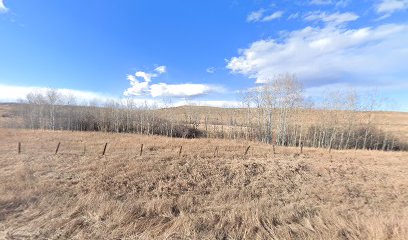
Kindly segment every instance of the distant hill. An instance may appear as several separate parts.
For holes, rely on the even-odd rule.
[[[225,108],[202,106],[182,106],[178,107],[174,107],[151,110],[146,110],[154,113],[163,118],[178,121],[184,121],[188,122],[192,119],[199,122],[201,129],[205,122],[210,125],[221,125],[228,127],[235,125],[245,125],[249,115],[252,121],[256,121],[258,117],[255,109],[250,110],[242,108]],[[373,112],[359,112],[358,121],[366,123],[370,121],[372,125],[397,137],[401,141],[408,142],[408,113],[404,112],[378,111]],[[324,121],[329,121],[330,117],[329,113],[333,115],[333,111],[323,110],[303,110],[296,113],[294,117],[295,121],[302,125],[309,126]],[[20,104],[18,103],[0,103],[0,127],[6,127],[19,121],[13,113]],[[346,115],[347,112],[336,111],[340,115]]]

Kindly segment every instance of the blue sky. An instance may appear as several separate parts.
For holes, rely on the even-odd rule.
[[[186,100],[205,105],[234,105],[238,100],[237,91],[257,86],[282,73],[293,73],[305,85],[306,93],[315,99],[329,89],[352,88],[360,92],[375,89],[392,102],[386,109],[408,111],[408,0],[376,0],[372,1],[332,0],[288,1],[245,0],[167,1],[163,0],[127,1],[82,0],[34,1],[0,0],[0,101],[8,101],[23,97],[29,91],[42,89],[46,87],[61,89],[85,99],[130,96],[140,100],[159,101],[171,99],[175,104]]]

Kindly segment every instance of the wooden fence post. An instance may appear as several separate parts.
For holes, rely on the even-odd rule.
[[[215,149],[214,154],[214,159],[217,155],[218,158],[218,145]]]
[[[18,142],[18,154],[21,154],[21,142]]]
[[[59,154],[58,153],[60,146],[61,143],[59,142],[56,149],[55,154]]]
[[[300,152],[302,155],[303,151],[303,142],[301,142],[300,145]]]
[[[273,144],[273,154],[275,155],[276,154],[275,149],[275,144]]]
[[[143,144],[141,144],[140,152],[140,156],[142,156],[143,152]]]
[[[249,145],[246,149],[245,153],[243,154],[246,155],[247,155],[248,152],[250,148],[250,147]]]
[[[105,143],[105,144],[102,155],[103,157],[105,154],[108,143]]]
[[[179,155],[180,157],[182,153],[182,147],[184,146],[180,146]]]

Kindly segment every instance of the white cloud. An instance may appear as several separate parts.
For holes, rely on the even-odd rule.
[[[207,94],[211,92],[216,90],[215,88],[205,84],[175,84],[157,83],[159,84],[154,84],[150,86],[150,92],[152,97],[159,97],[163,96],[172,97],[190,97],[202,95]]]
[[[289,20],[298,18],[299,17],[299,13],[297,12],[298,13],[293,13],[289,15],[287,19]]]
[[[128,103],[126,98],[115,97],[105,94],[95,92],[60,88],[56,90],[65,97],[71,96],[76,99],[76,104],[83,105],[87,105],[91,103],[103,106],[104,103],[112,100],[124,104]],[[16,102],[20,100],[25,100],[27,95],[28,94],[33,92],[45,95],[49,88],[44,87],[26,86],[22,86],[4,85],[0,84],[0,102]],[[216,91],[223,91],[220,88],[212,86],[194,86],[200,84],[182,84],[180,85],[166,85],[167,90],[162,92],[162,94],[157,96],[169,96],[171,97],[177,95],[177,91],[172,89],[175,87],[178,88],[184,88],[184,90],[178,92],[180,96],[184,97],[188,96],[192,96],[192,92],[198,94],[201,92]],[[237,107],[241,106],[241,103],[237,101],[221,100],[192,100],[180,99],[173,102],[170,106],[194,105],[201,106],[226,107]],[[144,106],[144,105],[160,107],[169,107],[162,99],[142,98],[131,98],[132,102],[138,106]],[[187,94],[180,94],[180,92],[184,92]],[[172,95],[167,93],[172,93]]]
[[[265,16],[264,17],[264,13],[267,11],[264,9],[260,9],[260,10],[252,12],[247,16],[247,22],[266,22],[274,20],[282,17],[284,13],[283,11],[277,11],[269,15]]]
[[[239,56],[230,59],[227,66],[232,72],[242,74],[254,79],[259,83],[264,83],[278,74],[291,73],[295,74],[309,86],[318,86],[340,82],[349,82],[368,85],[377,84],[396,84],[403,82],[402,77],[408,75],[408,70],[405,65],[408,58],[408,25],[389,24],[373,28],[346,29],[338,26],[327,26],[323,28],[307,27],[303,29],[291,32],[282,38],[256,41],[248,48],[239,51]],[[397,80],[389,80],[392,75]]]
[[[127,79],[130,81],[131,87],[127,89],[124,93],[124,96],[139,96],[145,93],[149,90],[149,81],[145,81],[141,82],[136,79],[137,78],[132,75],[128,75]]]
[[[135,76],[128,74],[127,77],[128,80],[131,81],[137,81]]]
[[[8,9],[5,5],[3,0],[0,0],[0,14],[3,13],[9,12],[8,11]]]
[[[134,75],[127,74],[127,80],[129,80],[131,87],[126,90],[125,89],[124,96],[139,96],[147,93],[150,91],[149,84],[152,80],[153,79],[166,72],[166,66],[159,66],[154,69],[155,73],[149,73],[141,71],[137,71]],[[138,79],[143,79],[143,81],[142,81]]]
[[[306,14],[305,20],[310,21],[322,21],[328,24],[332,24],[336,25],[341,24],[348,22],[357,20],[360,17],[354,13],[350,12],[341,13],[337,12],[332,14],[328,14],[324,12],[314,12],[307,15]]]
[[[384,15],[380,18],[384,18],[388,17],[395,12],[408,9],[408,0],[382,0],[376,7],[376,9],[377,13],[382,14]]]
[[[152,78],[156,77],[159,75],[152,73],[148,73],[141,71],[139,71],[135,73],[135,77],[138,77],[143,78],[145,82],[150,82]],[[128,78],[129,80],[129,77]]]
[[[131,86],[123,93],[125,97],[136,96],[145,96],[149,95],[152,97],[190,97],[202,95],[212,92],[221,90],[216,87],[203,84],[169,84],[163,83],[151,84],[151,80],[166,72],[166,66],[159,66],[153,70],[159,74],[152,73],[148,73],[141,71],[136,72],[134,75],[127,75],[127,79]],[[209,70],[215,71],[215,68]]]
[[[247,16],[247,22],[257,22],[261,20],[265,11],[264,9],[260,9],[260,10],[252,12]]]
[[[274,20],[282,17],[284,13],[283,11],[279,11],[275,12],[272,14],[264,17],[261,21],[265,22]]]
[[[24,100],[28,93],[34,92],[38,93],[45,94],[49,88],[43,87],[37,87],[29,86],[31,87],[23,86],[0,85],[0,102],[15,102],[19,100]],[[105,101],[109,99],[114,99],[111,96],[104,94],[94,92],[77,90],[62,88],[56,90],[60,93],[67,96],[72,96],[76,98],[80,102],[87,102],[96,100],[97,101]]]
[[[166,73],[166,68],[167,70],[166,66],[160,66],[156,68],[155,67],[155,71],[160,74]]]

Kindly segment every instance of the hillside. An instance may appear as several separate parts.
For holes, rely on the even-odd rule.
[[[216,126],[232,127],[231,118],[236,125],[245,125],[249,110],[240,108],[224,108],[197,106],[183,106],[147,111],[154,113],[158,116],[167,119],[178,121],[189,121],[191,118],[198,119],[200,129],[204,130],[205,119],[207,119],[209,126]],[[404,112],[396,112],[379,111],[375,112],[356,112],[356,123],[365,123],[369,122],[374,126],[394,136],[402,142],[408,143],[408,113]],[[305,127],[320,123],[323,121],[330,121],[330,114],[334,114],[326,110],[310,110],[297,112],[293,118],[296,123]],[[19,121],[13,113],[21,105],[17,104],[0,104],[0,127],[19,126]],[[253,108],[250,114],[252,121],[257,121],[257,114]],[[342,114],[347,115],[347,112],[337,111],[338,115]]]
[[[326,151],[305,148],[303,154],[299,154],[299,149],[278,147],[274,155],[270,145],[223,140],[199,139],[190,140],[127,134],[116,134],[0,129],[0,182],[0,238],[9,239],[404,239],[408,234],[408,177],[407,152],[396,153],[372,151],[335,151],[330,154]],[[21,142],[21,154],[17,154],[17,142]],[[108,143],[105,156],[101,154],[105,143]],[[54,154],[59,141],[61,143],[58,154]],[[144,144],[144,151],[140,157],[140,144]],[[243,156],[249,144],[251,149]]]
[[[191,114],[199,115],[202,125],[206,115],[211,119],[216,119],[227,125],[231,117],[236,118],[238,123],[244,123],[247,113],[247,109],[237,108],[223,108],[199,106],[184,106],[178,107],[157,110],[161,116],[172,116],[180,120],[184,120],[186,115]],[[408,141],[408,112],[374,111],[376,112],[360,112],[360,119],[364,122],[371,120],[372,124],[383,130],[394,134],[404,141]],[[304,124],[308,125],[315,124],[322,120],[322,116],[327,115],[328,111],[326,110],[311,110],[309,111],[299,112],[295,118]],[[257,116],[253,111],[250,115],[256,120]],[[370,119],[366,117],[370,115]]]

